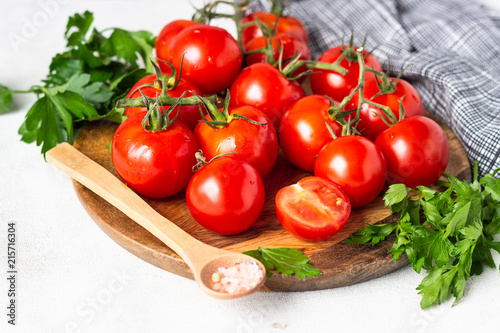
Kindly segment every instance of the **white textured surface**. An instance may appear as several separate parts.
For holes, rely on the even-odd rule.
[[[258,293],[244,299],[225,301],[212,299],[200,292],[194,282],[163,271],[135,257],[109,239],[94,223],[83,209],[74,192],[69,178],[43,161],[37,146],[20,143],[17,130],[34,98],[30,95],[15,95],[15,112],[0,116],[0,254],[0,332],[196,332],[200,331],[237,332],[357,332],[365,329],[374,332],[392,332],[493,331],[500,305],[500,277],[497,269],[489,269],[469,282],[464,299],[452,309],[451,302],[423,312],[419,307],[420,298],[415,289],[422,278],[408,267],[376,280],[344,288],[304,293]],[[95,13],[95,24],[100,28],[119,26],[130,30],[141,29],[158,32],[165,23],[177,18],[189,18],[192,11],[188,2],[175,0],[151,1],[134,1],[2,0],[0,15],[0,82],[12,89],[24,89],[39,82],[46,74],[52,56],[64,48],[63,34],[68,16],[87,9]],[[6,233],[8,221],[15,221],[17,225],[18,310],[16,327],[7,324]],[[13,34],[28,36],[26,42],[15,48],[10,39]],[[39,19],[37,31],[24,31],[26,23]],[[500,9],[500,4],[495,0],[481,0],[481,2]],[[43,21],[43,11],[49,11],[50,19]],[[499,255],[495,255],[496,264],[500,263]]]

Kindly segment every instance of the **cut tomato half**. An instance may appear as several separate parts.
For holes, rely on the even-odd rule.
[[[346,223],[351,211],[351,205],[348,197],[338,185],[329,180],[318,177],[305,177],[295,184],[280,189],[276,195],[275,201],[278,220],[286,230],[299,238],[314,241],[325,240],[336,234],[343,228]]]

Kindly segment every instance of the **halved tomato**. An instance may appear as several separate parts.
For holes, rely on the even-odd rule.
[[[305,177],[295,184],[280,189],[276,195],[275,201],[277,217],[284,228],[298,238],[314,241],[325,240],[336,234],[343,228],[346,223],[351,211],[351,205],[348,197],[338,185],[331,181],[323,178],[310,176],[312,177]]]

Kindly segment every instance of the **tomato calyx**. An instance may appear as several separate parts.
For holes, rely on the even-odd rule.
[[[161,91],[161,94],[166,94],[166,90],[167,91],[175,89],[181,80],[184,55],[183,56],[179,71],[179,75],[177,75],[177,69],[173,65],[166,61],[162,59],[156,58],[149,58],[152,65],[156,75],[156,80],[151,84],[145,84],[138,87],[134,90],[128,94],[132,95],[137,91],[147,87],[155,88]],[[171,75],[165,75],[161,70],[157,62],[157,61],[161,61],[170,67],[171,71]]]
[[[348,46],[345,45],[344,40],[344,35],[342,38],[341,46],[342,51],[339,51],[343,54],[339,57],[339,61],[345,58],[349,63],[355,62],[360,63],[356,50],[354,43],[354,33],[352,30]],[[361,48],[365,49],[366,42],[367,40],[368,35],[367,33],[364,37],[362,42],[360,46]],[[373,52],[373,50],[369,52],[363,57],[363,60],[370,56]]]
[[[151,132],[158,132],[165,131],[177,118],[180,112],[177,112],[176,116],[171,120],[169,116],[182,100],[187,92],[186,90],[182,94],[166,111],[164,106],[158,103],[159,97],[156,98],[156,101],[148,111],[142,121],[142,125],[145,130]],[[143,91],[139,90],[143,97],[148,98],[141,92]]]
[[[354,135],[360,135],[359,131],[357,130],[355,124],[353,127],[353,121],[351,120],[346,121],[345,119],[344,119],[336,121],[339,122],[342,126],[342,131],[340,137]],[[329,132],[333,139],[337,139],[338,137],[329,123],[325,121],[325,124]]]
[[[330,101],[331,105],[327,110],[327,114],[332,121],[336,122],[342,126],[342,132],[341,136],[352,135],[357,135],[360,133],[356,129],[354,124],[354,120],[349,117],[346,119],[347,116],[357,111],[356,109],[345,111],[343,111],[343,108],[338,106],[334,100],[330,97],[325,95],[326,98]],[[336,140],[337,136],[334,131],[330,125],[326,120],[325,124],[328,130],[331,135]]]
[[[410,65],[406,66],[398,75],[396,78],[392,79],[389,78],[390,68],[390,60],[388,60],[388,67],[386,73],[382,75],[376,74],[375,78],[375,82],[379,90],[380,91],[370,98],[372,100],[381,95],[388,94],[392,94],[396,91],[397,83],[401,78],[403,74]],[[395,125],[398,121],[393,112],[388,106],[382,107],[375,105],[380,105],[371,101],[370,105],[378,107],[382,111],[385,116],[378,114],[376,115],[389,127]],[[403,104],[403,100],[405,96],[402,96],[400,100],[399,106],[399,122],[405,118],[405,113]],[[367,69],[369,71],[373,71],[368,69]]]
[[[332,121],[336,121],[342,125],[346,124],[345,117],[350,114],[356,112],[356,109],[344,111],[343,112],[344,108],[337,105],[335,101],[330,97],[325,95],[326,98],[330,101],[331,105],[327,110],[328,115]]]
[[[257,125],[264,126],[268,123],[261,123],[244,116],[237,114],[229,114],[229,110],[230,96],[229,90],[227,90],[225,98],[223,107],[220,109],[211,101],[191,91],[200,101],[207,111],[208,118],[203,112],[201,108],[200,109],[201,116],[202,120],[200,120],[201,123],[205,123],[211,127],[217,129],[226,127],[233,120],[239,119],[247,121],[252,124]]]
[[[386,73],[383,75],[376,75],[375,82],[379,90],[379,92],[370,99],[374,99],[379,96],[385,94],[391,94],[395,92],[397,84],[406,70],[411,66],[409,65],[402,69],[402,70],[397,76],[397,77],[393,79],[389,79],[389,75],[391,66],[390,59],[388,59],[388,65]]]
[[[161,59],[156,59],[161,61],[169,66],[171,70],[171,75],[169,76],[163,74],[157,62],[151,61],[157,78],[154,83],[154,86],[162,91],[162,94],[169,90],[175,89],[179,83],[181,79],[184,59],[185,53],[182,58],[179,70],[179,75],[177,75],[177,69],[170,63],[166,61]]]

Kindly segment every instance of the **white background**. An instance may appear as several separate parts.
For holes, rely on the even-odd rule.
[[[202,293],[192,281],[161,270],[137,258],[116,244],[101,231],[83,209],[75,194],[69,178],[44,161],[37,146],[21,143],[17,131],[29,107],[36,99],[30,95],[15,95],[15,111],[0,116],[0,332],[7,332],[311,332],[341,332],[367,330],[374,332],[389,332],[488,331],[497,330],[500,301],[500,278],[498,269],[490,269],[468,282],[464,299],[452,308],[452,301],[426,311],[419,310],[420,297],[415,289],[423,277],[407,267],[381,278],[353,286],[329,290],[297,293],[258,293],[243,299],[224,301],[212,299]],[[190,19],[192,10],[188,2],[179,0],[135,1],[2,0],[0,7],[0,83],[14,89],[25,89],[45,78],[52,55],[63,50],[65,45],[63,37],[67,18],[77,12],[94,11],[95,25],[101,29],[114,26],[132,30],[144,29],[157,33],[169,21],[180,18]],[[7,224],[15,220],[17,227],[17,267],[18,271],[17,326],[7,325],[6,236]],[[11,41],[13,34],[25,38],[21,44],[15,46]],[[500,10],[500,4],[495,0],[480,1]],[[498,267],[500,256],[494,255]],[[35,29],[26,28],[36,22]]]

